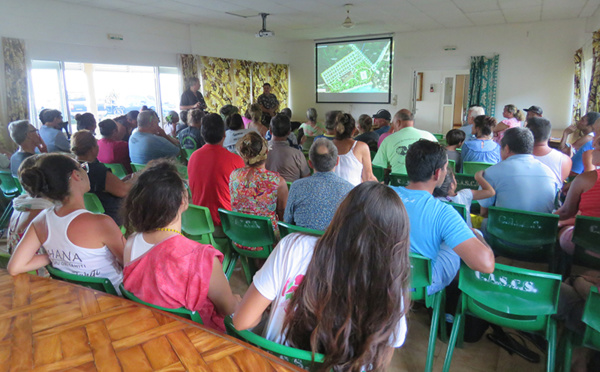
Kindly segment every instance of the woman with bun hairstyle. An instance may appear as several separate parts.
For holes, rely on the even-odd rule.
[[[370,149],[366,143],[352,139],[352,134],[355,128],[355,120],[350,114],[344,113],[338,113],[335,119],[335,137],[333,141],[338,150],[339,158],[339,163],[334,170],[334,173],[346,180],[355,186],[362,182],[369,181],[377,181],[373,174],[370,153]]]
[[[504,119],[494,128],[494,141],[499,144],[500,144],[506,130],[512,128],[521,126],[521,122],[525,120],[525,114],[514,105],[510,104],[504,107],[503,114]]]
[[[87,130],[94,134],[97,126],[96,120],[93,114],[89,113],[86,113],[80,114],[79,113],[75,115],[75,119],[77,123],[77,129],[78,131],[83,130]]]
[[[111,218],[105,215],[91,213],[85,209],[84,194],[90,190],[87,163],[80,164],[70,157],[59,154],[37,155],[35,164],[20,172],[21,182],[26,191],[34,198],[42,197],[61,204],[42,211],[32,222],[16,249],[8,265],[8,270],[11,276],[37,269],[49,264],[63,271],[77,275],[107,278],[117,289],[122,280],[122,270],[121,265],[125,240],[119,228]],[[37,253],[43,245],[46,253],[41,254]]]
[[[148,164],[133,186],[124,203],[123,214],[128,237],[124,255],[124,288],[142,300],[162,307],[173,308],[183,307],[198,312],[203,321],[204,325],[224,332],[224,317],[234,312],[241,299],[239,295],[233,295],[222,268],[223,254],[212,246],[198,243],[181,235],[181,215],[188,207],[189,200],[186,185],[177,172],[175,165],[165,160],[158,160]]]
[[[232,211],[266,217],[270,218],[277,238],[280,236],[277,224],[278,220],[283,221],[288,195],[288,189],[285,179],[276,172],[270,171],[265,168],[268,150],[268,142],[255,131],[251,131],[243,136],[236,144],[236,151],[242,158],[246,166],[233,171],[230,176],[229,185]]]
[[[485,115],[480,115],[473,119],[474,123],[472,132],[476,137],[476,139],[463,142],[461,153],[462,161],[491,163],[495,164],[501,161],[501,150],[500,145],[493,140],[493,131],[496,126],[496,119]]]
[[[400,347],[404,342],[407,328],[405,315],[410,307],[409,220],[401,199],[393,189],[376,182],[365,182],[354,188],[341,203],[323,237],[294,233],[283,238],[254,278],[233,318],[233,325],[240,331],[257,325],[266,309],[271,305],[262,337],[278,343],[325,355],[325,361],[318,371],[384,371],[389,364],[395,347]]]

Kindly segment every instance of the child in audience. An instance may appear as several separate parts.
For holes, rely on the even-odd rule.
[[[183,307],[198,312],[206,326],[219,330],[224,331],[223,317],[232,313],[241,299],[239,295],[233,295],[222,267],[223,254],[211,246],[198,243],[181,235],[181,216],[188,206],[188,196],[185,184],[178,174],[175,166],[165,161],[160,161],[153,165],[149,165],[140,175],[125,200],[123,208],[124,225],[128,234],[136,232],[128,237],[124,255],[124,287],[142,300],[165,308],[178,308]]]
[[[365,182],[355,187],[341,203],[329,227],[321,238],[303,234],[292,234],[283,238],[256,276],[233,319],[236,329],[243,330],[257,325],[268,306],[272,305],[263,336],[272,341],[326,355],[321,370],[326,371],[336,367],[345,370],[359,371],[363,365],[374,371],[385,370],[393,353],[393,348],[403,345],[406,332],[406,313],[409,307],[410,266],[409,257],[409,222],[403,203],[395,191],[377,182]]]
[[[458,173],[462,173],[462,161],[461,154],[457,150],[457,148],[461,148],[465,140],[466,136],[465,132],[461,130],[457,129],[451,129],[446,135],[446,140],[447,144],[446,149],[448,156],[448,160],[454,160],[455,164],[455,168],[454,171]]]
[[[433,196],[442,201],[448,201],[466,206],[469,213],[470,213],[470,207],[473,200],[480,200],[489,198],[495,196],[495,190],[483,176],[484,171],[478,171],[474,177],[481,187],[481,190],[463,189],[456,192],[457,184],[454,174],[449,168],[446,177],[442,185],[434,189]],[[473,228],[471,219],[467,219],[467,224]]]
[[[84,194],[90,190],[87,163],[80,164],[70,157],[59,154],[44,154],[37,157],[34,165],[21,171],[20,176],[23,187],[34,198],[43,197],[61,205],[43,210],[32,222],[16,249],[8,265],[8,270],[11,276],[37,269],[51,263],[53,267],[72,274],[105,278],[109,279],[115,288],[122,282],[122,272],[120,264],[123,259],[123,249],[125,241],[119,228],[111,218],[105,215],[88,212],[84,204]],[[38,254],[39,249],[43,246],[46,253]]]

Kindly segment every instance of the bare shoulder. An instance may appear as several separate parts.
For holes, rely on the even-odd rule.
[[[83,213],[76,217],[72,222],[72,226],[77,229],[92,231],[105,231],[108,229],[114,228],[116,225],[113,219],[106,215],[102,214],[87,213]]]

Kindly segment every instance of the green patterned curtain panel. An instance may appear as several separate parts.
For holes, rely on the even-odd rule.
[[[252,81],[254,97],[254,102],[260,94],[262,94],[262,85],[267,82],[271,84],[272,88],[272,92],[278,99],[280,103],[280,109],[288,107],[288,72],[289,68],[288,65],[268,63],[255,62],[253,66]]]
[[[574,83],[573,103],[572,112],[572,123],[576,123],[581,118],[582,114],[582,104],[581,89],[582,71],[583,49],[581,48],[575,52],[574,59],[575,64]]]
[[[243,114],[248,106],[252,101],[252,82],[251,78],[252,74],[252,62],[244,60],[233,60],[231,64],[233,73],[232,78],[234,85],[233,105],[239,108],[241,114]]]
[[[24,40],[11,38],[6,38],[2,37],[2,43],[3,55],[5,68],[4,75],[4,81],[6,89],[6,98],[8,122],[18,120],[29,119],[29,114],[28,106],[27,71],[25,52],[25,44]],[[13,143],[8,136],[6,128],[7,123],[2,124],[0,140],[4,145],[3,147],[9,149],[14,148]]]
[[[231,76],[232,70],[232,60],[228,59],[211,57],[200,57],[202,64],[203,93],[207,106],[207,111],[218,113],[220,108],[227,104],[232,104],[233,100],[233,92],[234,88],[232,82]]]
[[[487,115],[491,116],[495,116],[496,93],[499,57],[499,55],[489,58],[483,56],[475,56],[471,57],[469,96],[469,107],[476,105],[484,108]]]
[[[587,107],[587,112],[600,110],[600,95],[598,91],[600,83],[600,30],[593,33],[593,41],[592,45],[593,49],[593,55],[592,70]]]

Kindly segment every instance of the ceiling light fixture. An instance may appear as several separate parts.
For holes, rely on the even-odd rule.
[[[350,28],[354,27],[355,24],[354,23],[351,19],[349,15],[350,11],[350,8],[354,5],[352,4],[347,4],[343,5],[345,6],[347,12],[347,16],[342,25],[345,28]]]

